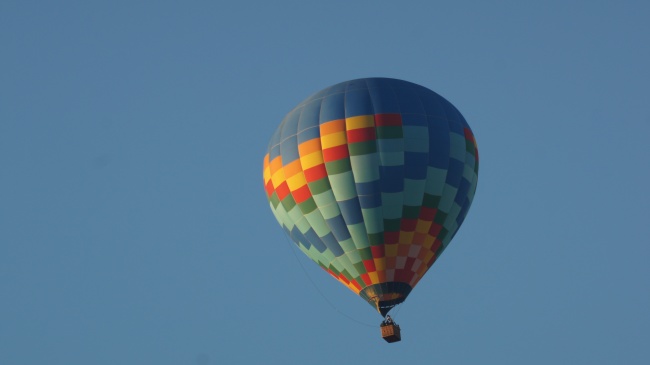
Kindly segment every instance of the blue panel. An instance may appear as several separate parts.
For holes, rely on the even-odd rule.
[[[359,199],[357,197],[344,201],[338,201],[339,208],[344,219],[347,225],[351,225],[359,223],[363,221]]]
[[[461,209],[456,220],[457,223],[459,227],[461,226],[466,216],[471,205],[471,201],[468,199],[466,199],[461,207]]]
[[[345,116],[346,118],[363,115],[370,115],[374,114],[373,105],[367,90],[365,89],[359,89],[346,92],[345,103]]]
[[[282,127],[281,138],[281,142],[288,137],[296,134],[297,132],[298,124],[302,109],[303,108],[297,108],[288,114],[284,119]]]
[[[464,136],[464,127],[466,124],[465,120],[455,107],[448,102],[444,104],[447,117],[449,124],[449,128],[451,132],[457,133]]]
[[[465,178],[461,178],[461,179],[456,196],[454,201],[461,207],[463,203],[466,199],[467,201],[467,196],[469,189],[471,185]]]
[[[321,124],[329,121],[341,119],[345,119],[345,110],[344,106],[345,100],[345,94],[341,93],[339,94],[334,94],[329,96],[324,99],[321,106],[320,115],[319,119]]]
[[[306,129],[299,133],[297,138],[298,144],[300,144],[306,141],[308,141],[312,139],[320,137],[320,128],[318,127],[311,127],[313,128]]]
[[[307,239],[318,251],[322,253],[328,248],[325,244],[312,228],[310,228],[304,235]]]
[[[380,207],[382,204],[381,194],[373,194],[371,195],[360,195],[358,196],[360,204],[361,209],[366,209]]]
[[[336,239],[340,242],[350,238],[351,237],[346,225],[345,221],[344,221],[342,216],[337,216],[330,219],[327,219],[326,222],[328,226],[334,235]]]
[[[348,81],[346,84],[346,93],[349,92],[359,90],[367,90],[367,88],[366,79],[356,79],[354,80]]]
[[[269,152],[270,161],[272,161],[277,157],[281,155],[280,150],[281,152],[280,145],[278,144],[272,147]]]
[[[360,196],[363,195],[380,194],[381,192],[381,188],[379,180],[369,182],[361,183],[356,183],[355,187],[356,187],[357,194]]]
[[[302,113],[300,114],[299,123],[297,129],[298,132],[302,131],[311,127],[318,126],[319,124],[319,119],[321,103],[321,99],[304,104],[302,109]]]
[[[299,153],[297,141],[297,136],[293,136],[284,140],[281,144],[281,149],[280,147],[282,158],[282,164],[285,166],[299,158]]]
[[[435,117],[428,117],[429,123],[429,166],[446,169],[448,164],[450,149],[450,143],[449,128],[447,123]]]
[[[417,114],[403,114],[402,117],[402,122],[403,126],[428,126],[428,122],[426,117],[425,115]]]
[[[343,250],[336,239],[332,233],[328,233],[327,235],[321,238],[326,247],[333,253],[335,257],[338,257],[344,254]]]
[[[391,113],[400,113],[399,105],[396,96],[391,87],[389,82],[384,79],[367,79],[366,82],[368,86],[371,99],[373,104],[374,114]]]
[[[404,166],[380,166],[380,180],[382,191],[387,193],[402,192],[404,189]]]
[[[307,238],[300,231],[297,226],[296,227],[295,225],[290,234],[291,239],[295,242],[299,242],[302,243],[308,250],[311,246],[311,244]]]
[[[400,110],[402,114],[425,114],[425,111],[420,99],[419,95],[413,87],[409,85],[408,87],[404,86],[396,88],[395,90],[398,99]]]
[[[462,179],[462,175],[464,170],[464,163],[459,161],[455,159],[448,159],[448,169],[446,179],[446,183],[454,187],[459,188],[460,186],[460,180]]]
[[[422,180],[426,179],[427,173],[428,157],[429,157],[427,153],[405,152],[405,169],[404,176],[405,178]]]
[[[425,112],[429,116],[446,117],[445,107],[444,109],[443,103],[446,103],[446,100],[437,94],[431,91],[424,88],[418,89],[418,93],[422,102]]]

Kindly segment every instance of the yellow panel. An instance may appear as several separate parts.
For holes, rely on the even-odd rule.
[[[386,269],[385,260],[384,258],[375,258],[374,261],[375,267],[378,272],[380,271],[384,271]]]
[[[270,154],[268,153],[264,156],[263,163],[264,168],[265,168],[269,165],[270,161]]]
[[[345,131],[345,122],[344,118],[339,120],[335,120],[324,123],[320,125],[320,133],[321,137],[329,134],[338,132],[343,131]]]
[[[385,256],[388,257],[396,257],[397,255],[397,244],[389,244],[384,246],[385,252]]]
[[[315,138],[302,143],[298,146],[299,151],[299,155],[302,156],[308,155],[316,151],[321,151],[321,149],[320,138]]]
[[[431,251],[427,251],[425,255],[424,256],[423,262],[425,263],[423,266],[426,267],[426,263],[428,263],[430,260],[434,255],[435,254]]]
[[[307,184],[304,174],[300,173],[298,173],[292,177],[287,179],[287,183],[289,188],[292,192],[297,190],[306,184]]]
[[[274,188],[276,188],[276,189],[286,180],[285,178],[284,171],[281,169],[272,175],[272,180]]]
[[[338,132],[323,136],[321,138],[321,144],[323,149],[324,149],[337,146],[346,144],[347,142],[347,137],[345,132]]]
[[[264,182],[265,186],[271,178],[270,170],[270,166],[267,165],[264,169],[263,174]]]
[[[400,233],[398,243],[403,244],[409,244],[413,242],[413,238],[414,232],[410,232],[400,231]]]
[[[374,115],[362,115],[364,116],[359,116],[348,118],[346,120],[346,126],[347,130],[350,130],[370,127],[374,127],[375,123],[374,122]]]
[[[293,176],[300,172],[302,172],[302,168],[300,160],[296,160],[283,167],[285,174],[286,178],[288,179]]]
[[[434,242],[436,237],[434,236],[428,235],[425,240],[424,243],[423,247],[430,249],[432,246]]]
[[[300,159],[302,166],[303,170],[306,170],[310,168],[324,163],[322,154],[319,150],[310,154],[301,157]]]
[[[421,233],[428,233],[429,230],[431,226],[432,221],[426,221],[419,219],[418,220],[415,231]]]
[[[275,174],[277,171],[282,169],[282,161],[281,156],[278,156],[270,162],[270,171],[271,175]]]
[[[373,285],[379,283],[379,278],[377,274],[377,272],[369,272],[368,275]]]

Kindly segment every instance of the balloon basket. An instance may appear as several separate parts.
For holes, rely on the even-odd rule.
[[[383,324],[380,326],[381,330],[382,337],[386,342],[391,343],[401,341],[401,334],[399,325],[395,324]]]

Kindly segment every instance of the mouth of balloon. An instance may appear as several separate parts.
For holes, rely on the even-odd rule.
[[[404,301],[413,288],[409,284],[402,282],[386,282],[384,283],[374,284],[367,287],[360,291],[359,295],[365,300],[383,316],[384,316],[394,307]]]

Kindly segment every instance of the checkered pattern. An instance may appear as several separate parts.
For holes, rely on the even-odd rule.
[[[419,85],[395,79],[369,78],[340,83],[314,94],[288,113],[273,136],[264,160],[264,184],[271,208],[277,220],[303,252],[338,280],[376,307],[385,306],[386,310],[403,300],[445,249],[461,225],[471,204],[477,184],[478,168],[478,152],[472,131],[458,110],[441,96]]]

